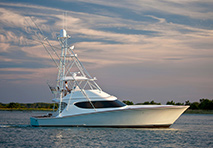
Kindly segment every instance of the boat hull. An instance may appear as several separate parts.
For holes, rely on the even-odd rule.
[[[120,127],[141,128],[145,128],[149,127],[153,128],[158,127],[168,127],[174,123],[178,118],[188,107],[186,106],[171,106],[167,107],[163,107],[143,108],[136,107],[138,108],[131,108],[119,110],[104,111],[85,114],[68,116],[62,117],[31,117],[31,125],[34,126],[57,127],[58,126],[67,127],[65,126],[76,127]]]

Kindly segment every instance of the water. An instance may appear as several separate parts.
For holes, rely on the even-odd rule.
[[[57,127],[31,127],[29,120],[30,116],[43,114],[47,112],[13,111],[0,111],[0,148],[9,147],[7,148],[13,147],[17,148],[19,147],[23,148],[34,147],[38,148],[57,147],[63,148],[68,147],[84,147],[82,148],[93,147],[126,148],[134,148],[145,147],[155,148],[163,147],[161,148],[169,147],[181,148],[200,147],[207,148],[213,147],[213,115],[199,114],[185,114],[180,117],[170,128],[162,129],[145,129],[123,128],[97,128],[67,127],[61,128]]]

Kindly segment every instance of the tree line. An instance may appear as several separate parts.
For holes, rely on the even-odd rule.
[[[197,110],[201,109],[199,110],[213,110],[213,100],[206,99],[202,98],[204,99],[200,99],[199,102],[194,102],[192,103],[188,100],[184,102],[186,103],[182,103],[178,102],[176,103],[172,100],[173,101],[169,101],[165,104],[170,105],[186,105],[190,106],[189,109]],[[143,103],[138,103],[134,105],[161,105],[161,103],[156,103],[156,102],[152,100],[153,101],[148,102],[150,101],[147,101]],[[131,101],[123,101],[125,104],[129,105],[133,105],[135,104]]]
[[[197,109],[206,110],[213,110],[213,100],[206,99],[202,98],[204,99],[200,99],[199,102],[194,102],[192,103],[188,100],[184,102],[186,103],[176,103],[173,101],[169,101],[168,100],[167,105],[188,105],[191,107],[188,109],[199,110]]]
[[[22,109],[28,108],[26,109],[43,109],[41,108],[48,109],[52,109],[54,107],[54,103],[18,103],[12,102],[7,104],[1,103],[0,104],[0,108],[8,108],[15,109],[19,108]],[[204,99],[200,99],[199,102],[195,102],[191,103],[189,100],[184,103],[180,103],[180,102],[176,103],[172,100],[173,101],[169,101],[165,104],[170,105],[189,105],[190,107],[189,109],[197,110],[201,109],[202,110],[213,110],[213,100],[206,99],[202,98]],[[162,104],[160,103],[158,103],[152,100],[153,101],[146,101],[143,103],[138,103],[134,105],[160,105]],[[128,105],[133,105],[135,104],[133,102],[128,100],[124,100],[123,102]],[[55,104],[55,109],[59,108],[58,107],[58,104]]]
[[[52,109],[54,107],[54,103],[39,103],[41,102],[37,103],[18,103],[12,102],[7,104],[1,103],[0,104],[0,108],[9,108],[13,109],[11,108],[19,109],[17,108],[24,109],[24,108],[31,109],[41,109],[43,108],[48,109]],[[55,104],[55,108],[58,108],[58,106],[59,105]]]

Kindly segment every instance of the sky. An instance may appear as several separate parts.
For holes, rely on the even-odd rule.
[[[56,37],[64,26],[71,38],[68,45],[75,45],[75,51],[78,55],[78,57],[92,77],[96,77],[99,85],[104,91],[115,96],[120,100],[129,100],[135,103],[139,103],[152,100],[164,104],[168,101],[182,102],[183,103],[187,100],[194,102],[202,98],[213,99],[213,0],[111,0],[41,0],[9,0],[0,0],[0,7],[0,102],[4,103],[15,102],[23,103],[42,102],[51,102],[53,96],[50,91],[46,82],[55,83],[57,75],[57,69],[51,59],[35,36],[36,26],[29,20],[30,16],[38,25],[54,47],[60,47]],[[66,12],[67,16],[62,15]]]

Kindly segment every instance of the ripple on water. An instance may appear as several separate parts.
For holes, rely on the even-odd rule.
[[[101,128],[63,127],[30,127],[29,120],[30,116],[35,115],[42,114],[44,113],[30,112],[0,112],[0,131],[1,135],[0,140],[0,147],[67,147],[123,147],[182,147],[213,147],[212,139],[213,135],[212,127],[213,123],[213,115],[183,115],[178,119],[176,123],[169,128],[156,129],[148,128],[143,129],[133,128]]]

